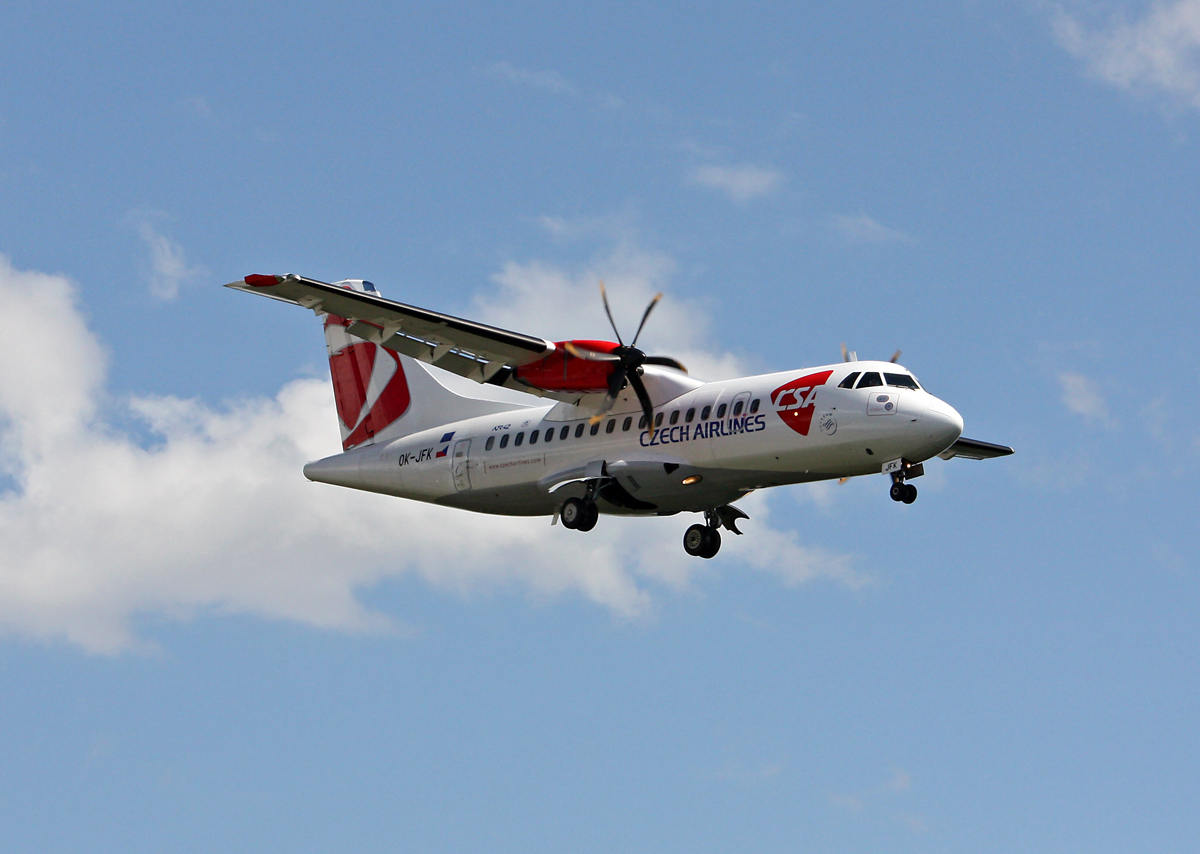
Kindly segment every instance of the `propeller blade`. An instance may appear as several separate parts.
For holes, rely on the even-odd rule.
[[[680,362],[674,358],[663,356],[649,356],[644,359],[643,364],[650,365],[658,365],[673,368],[687,374],[688,372],[685,366]]]
[[[841,353],[843,362],[850,362],[849,355],[846,344],[843,342],[841,345]]]
[[[602,420],[611,409],[620,393],[626,384],[626,368],[617,366],[611,373],[608,380],[608,391],[605,399],[598,411],[589,420],[589,424],[595,424]]]
[[[889,361],[892,363],[896,363],[900,356],[902,351],[899,349],[897,349],[892,356]]]
[[[647,319],[652,311],[664,295],[660,291],[651,301],[644,313],[642,320],[638,327],[633,340],[630,346],[634,348]]]
[[[577,346],[573,343],[568,341],[564,343],[564,347],[567,352],[574,357],[590,361],[613,362],[620,361],[620,357],[616,354],[586,349]]]
[[[652,439],[655,432],[653,404],[645,387],[640,376],[636,372],[632,372],[629,376],[629,383],[633,388],[638,399],[642,406],[643,412],[647,420],[647,428]]]
[[[618,330],[610,310],[609,304],[607,299],[605,286],[602,279],[599,284],[603,304],[610,323],[618,340],[618,343],[624,346],[623,341]]]

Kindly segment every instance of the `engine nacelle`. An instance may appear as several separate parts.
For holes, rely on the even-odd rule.
[[[518,367],[515,373],[517,379],[530,386],[548,391],[593,392],[607,391],[609,376],[617,363],[582,359],[570,355],[565,348],[566,342],[556,342],[555,352],[539,361]],[[591,340],[572,340],[572,344],[581,349],[609,353],[621,346],[614,342]]]

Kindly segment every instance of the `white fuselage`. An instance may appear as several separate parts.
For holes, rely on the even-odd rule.
[[[597,502],[603,512],[646,515],[699,511],[733,501],[756,488],[877,473],[890,461],[918,464],[945,450],[961,436],[963,420],[952,407],[921,389],[886,384],[869,388],[838,388],[851,372],[908,373],[887,362],[852,362],[703,384],[655,408],[657,429],[639,428],[640,408],[627,398],[594,426],[578,408],[561,405],[518,409],[461,420],[381,444],[371,445],[306,465],[308,479],[483,512],[510,515],[553,515],[569,495],[583,495],[586,479],[603,475],[612,486],[600,491]]]

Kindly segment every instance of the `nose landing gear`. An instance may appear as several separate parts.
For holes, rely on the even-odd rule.
[[[892,482],[889,494],[893,501],[911,504],[917,499],[917,490],[915,486],[905,483],[906,477],[919,477],[924,473],[922,464],[908,464],[900,460],[896,460],[884,465],[884,471],[890,475]]]

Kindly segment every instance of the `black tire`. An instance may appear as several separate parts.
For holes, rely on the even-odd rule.
[[[917,488],[911,484],[905,484],[905,494],[902,499],[905,504],[912,504],[917,498]]]
[[[907,494],[906,484],[899,482],[894,482],[890,489],[890,495],[891,499],[897,502],[904,501]]]
[[[586,507],[585,503],[582,499],[571,497],[564,502],[560,510],[560,519],[565,528],[574,530],[580,528],[580,524],[586,517]]]
[[[584,506],[584,512],[582,517],[577,524],[577,530],[586,532],[591,530],[596,526],[599,515],[599,511],[597,505],[593,502],[583,502]]]
[[[685,552],[690,555],[699,557],[703,556],[704,547],[707,543],[708,539],[707,531],[712,530],[705,525],[695,524],[686,529],[683,543]]]
[[[716,555],[720,549],[721,545],[721,537],[717,528],[705,528],[706,536],[704,546],[699,556],[706,559],[710,559]]]

